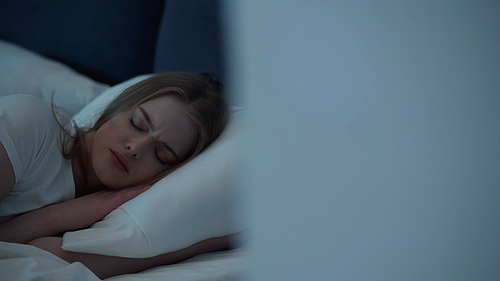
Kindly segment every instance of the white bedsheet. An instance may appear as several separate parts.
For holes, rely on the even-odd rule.
[[[242,250],[227,251],[210,253],[197,256],[181,263],[153,268],[137,274],[123,275],[105,279],[105,281],[185,281],[217,281],[221,280],[228,281],[239,281],[248,279],[247,262],[248,262],[246,252]]]
[[[71,264],[46,251],[37,248],[33,246],[13,243],[0,242],[0,279],[12,281],[24,280],[49,281],[75,281],[79,280],[92,281],[99,281],[101,280],[88,269],[80,263],[75,263]]]
[[[12,243],[0,242],[0,280],[19,281],[33,280],[40,281],[101,281],[92,272],[80,263],[69,263],[45,251],[32,246]],[[213,281],[217,280],[238,281],[247,279],[247,253],[243,250],[236,250],[211,253],[197,256],[184,262],[172,265],[158,267],[135,274],[122,275],[105,279],[107,281],[158,281],[162,280],[177,281]]]

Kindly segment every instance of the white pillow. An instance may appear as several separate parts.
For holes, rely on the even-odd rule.
[[[178,250],[209,238],[227,235],[246,229],[245,223],[237,218],[236,203],[240,188],[242,131],[241,126],[241,112],[234,112],[222,135],[201,154],[184,166],[153,185],[151,189],[113,211],[101,221],[87,229],[66,233],[63,238],[63,250],[136,258],[144,258]],[[126,87],[147,77],[141,76],[109,89],[80,112],[76,117],[90,116],[86,109],[99,108],[100,111],[105,105],[98,102],[107,103]]]
[[[46,58],[28,50],[10,43],[0,40],[0,96],[19,94],[30,94],[50,102],[52,93],[55,90],[54,103],[62,107],[72,116],[93,99],[110,87],[107,85],[98,83],[87,77],[76,72],[65,65],[55,61]]]

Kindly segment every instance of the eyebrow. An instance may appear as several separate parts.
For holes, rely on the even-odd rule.
[[[138,107],[146,121],[148,125],[151,129],[153,131],[155,131],[155,127],[146,111],[141,107],[139,105]],[[177,160],[178,161],[180,161],[180,159],[172,148],[164,142],[160,142],[168,151],[172,153]]]

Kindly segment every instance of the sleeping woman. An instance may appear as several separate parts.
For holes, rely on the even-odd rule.
[[[198,254],[230,248],[230,236],[220,237],[203,241],[181,250],[150,258],[141,259],[125,258],[63,251],[61,233],[85,228],[100,220],[123,203],[145,191],[155,182],[196,156],[220,135],[225,126],[227,113],[222,94],[222,85],[205,74],[174,73],[158,74],[128,88],[109,104],[93,127],[89,129],[83,129],[73,125],[70,118],[56,111],[50,104],[35,97],[24,95],[0,97],[0,241],[30,244],[51,252],[69,262],[80,261],[101,278],[140,271],[155,266],[179,262]]]

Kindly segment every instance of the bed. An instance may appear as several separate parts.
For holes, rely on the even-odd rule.
[[[79,126],[89,126],[106,104],[127,87],[155,73],[166,71],[208,72],[224,81],[224,75],[218,25],[218,1],[75,1],[70,4],[66,1],[23,1],[4,2],[0,3],[0,96],[18,94],[31,94],[49,102],[54,91],[54,103],[68,112]],[[63,248],[71,251],[138,258],[152,256],[181,249],[202,240],[243,231],[248,227],[236,216],[234,199],[240,194],[238,178],[241,169],[238,152],[241,141],[241,107],[232,107],[231,120],[222,136],[202,154],[190,163],[156,184],[147,192],[121,206],[105,218],[88,229],[67,233],[63,237]],[[0,242],[0,274],[3,280],[101,280],[80,263],[70,264],[47,252],[32,246]],[[243,247],[234,250],[203,254],[178,264],[153,268],[140,273],[112,277],[104,280],[246,280],[247,254]]]

